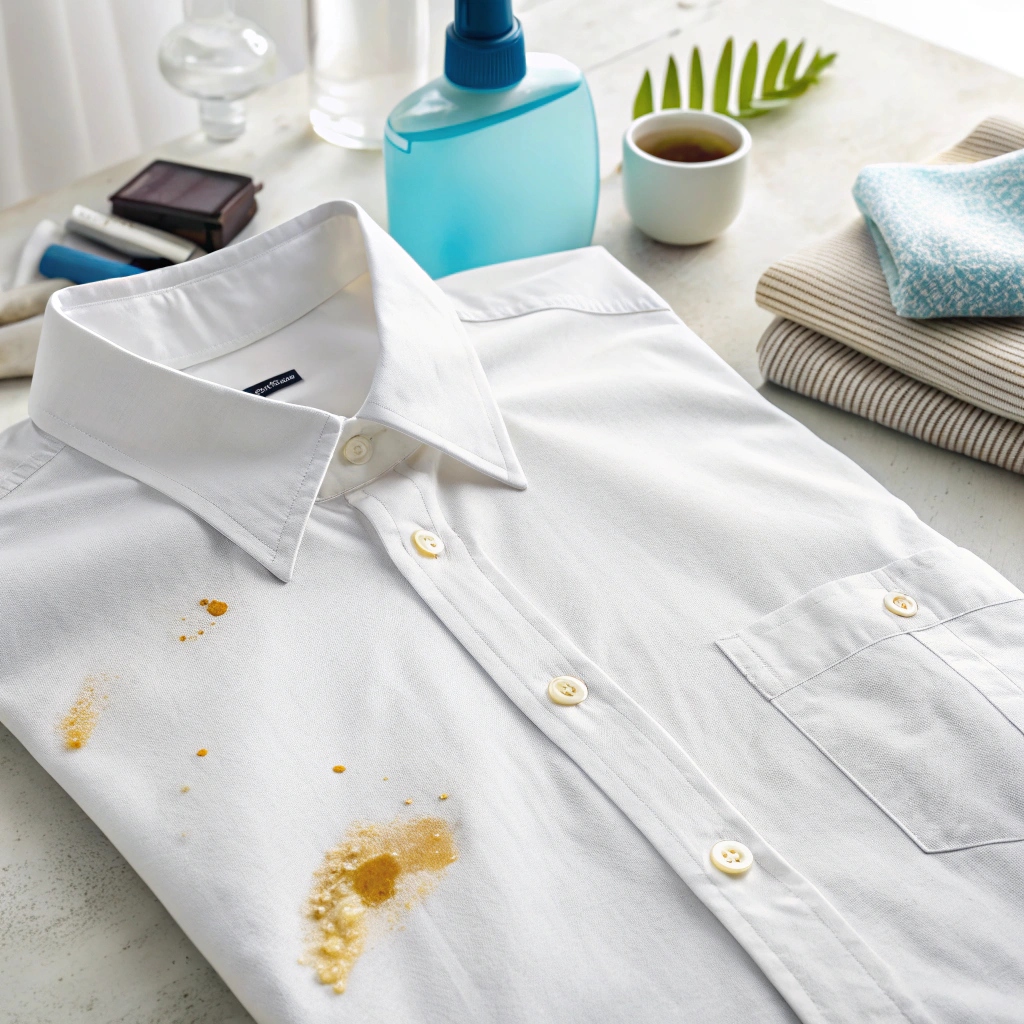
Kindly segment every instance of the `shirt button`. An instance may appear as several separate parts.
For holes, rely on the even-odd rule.
[[[363,465],[371,459],[373,451],[372,440],[362,435],[354,435],[347,440],[342,448],[341,455],[350,463],[356,465]]]
[[[434,534],[426,530],[418,529],[412,535],[412,543],[418,553],[425,557],[435,558],[444,551],[445,546],[441,539]]]
[[[915,599],[903,593],[892,591],[885,595],[883,601],[884,607],[893,614],[902,617],[912,617],[918,613],[918,605]]]
[[[552,702],[559,705],[570,706],[578,704],[588,697],[588,688],[583,681],[575,677],[563,675],[553,678],[548,685],[548,696]]]
[[[754,858],[750,849],[743,844],[735,841],[720,841],[713,846],[710,852],[710,858],[715,867],[725,873],[734,875],[743,874],[751,868],[754,862]]]

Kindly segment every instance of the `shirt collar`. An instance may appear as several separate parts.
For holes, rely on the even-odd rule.
[[[520,489],[527,484],[480,363],[449,300],[404,251],[355,203],[335,200],[264,233],[196,261],[153,272],[56,292],[46,311],[28,410],[37,426],[93,458],[155,488],[196,513],[282,579],[290,579],[307,519],[347,419],[306,406],[270,400],[190,376],[181,369],[239,349],[296,320],[368,272],[380,352],[367,396],[354,418],[378,422],[426,443],[486,475]]]

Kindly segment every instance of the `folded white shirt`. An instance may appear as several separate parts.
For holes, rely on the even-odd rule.
[[[978,559],[938,536],[862,471],[761,398],[684,327],[663,301],[598,248],[558,254],[430,281],[357,206],[338,201],[194,263],[58,293],[47,311],[26,422],[0,436],[1,718],[128,859],[259,1022],[697,1021],[826,1022],[1020,1021],[1024,982],[1017,932],[1024,851],[1023,595]]]

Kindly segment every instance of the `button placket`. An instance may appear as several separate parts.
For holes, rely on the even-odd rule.
[[[861,938],[799,873],[765,843],[665,730],[579,651],[523,597],[475,545],[445,522],[434,493],[436,485],[429,473],[405,464],[347,497],[361,511],[410,585],[480,667],[537,728],[586,774],[658,850],[684,882],[736,938],[794,1007],[833,1005],[847,1008],[834,1016],[835,1024],[858,1024],[868,1015],[893,1022],[893,998],[904,1002],[904,993],[882,969]],[[748,871],[754,857],[745,862],[743,885],[726,876],[741,873],[713,869],[709,851],[726,835],[742,835],[756,841],[762,871]],[[552,669],[590,688],[584,708],[557,706],[551,698]],[[445,537],[444,558],[420,558],[409,538],[425,521]],[[763,927],[772,918],[793,923],[784,930]],[[726,839],[731,849],[742,845]]]

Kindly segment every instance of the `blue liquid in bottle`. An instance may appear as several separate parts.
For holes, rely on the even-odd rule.
[[[406,97],[388,116],[384,147],[390,233],[435,278],[469,268],[588,245],[592,237],[599,191],[597,133],[590,93],[580,69],[555,55],[524,52],[521,28],[512,15],[510,0],[456,0],[456,21],[448,30],[445,75]]]

